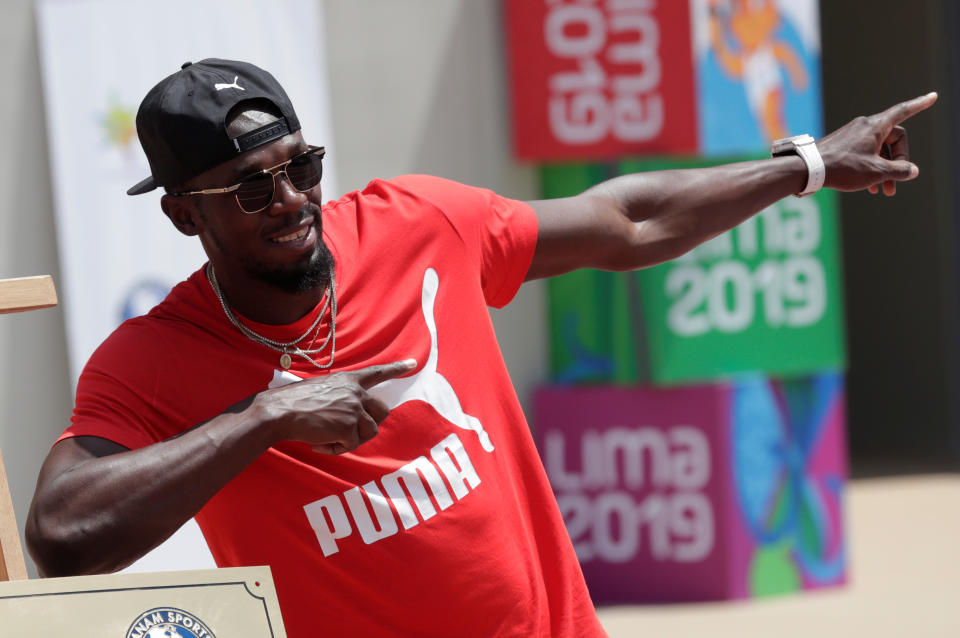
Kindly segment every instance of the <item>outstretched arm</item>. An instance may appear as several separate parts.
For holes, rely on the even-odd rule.
[[[171,439],[133,451],[101,438],[88,436],[65,439],[54,446],[42,468],[26,525],[27,546],[43,576],[59,576],[111,572],[125,567],[162,542],[199,511],[216,492],[276,442],[290,439],[307,443],[320,453],[339,454],[353,449],[376,435],[378,426],[388,415],[387,406],[366,392],[372,385],[411,372],[415,363],[397,362],[311,379],[256,394],[209,421]]]
[[[682,255],[698,245],[730,229],[776,201],[803,190],[807,179],[807,169],[800,156],[788,156],[700,169],[671,170],[628,175],[608,180],[574,197],[530,202],[539,223],[537,248],[526,280],[555,276],[584,266],[610,270],[630,270],[655,265]],[[883,190],[886,195],[894,195],[896,182],[914,179],[920,170],[910,162],[906,132],[900,123],[932,105],[938,97],[933,93],[892,106],[881,113],[856,119],[816,142],[826,167],[826,186],[840,191]]]

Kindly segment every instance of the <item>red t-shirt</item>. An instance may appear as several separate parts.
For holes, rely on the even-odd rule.
[[[528,269],[536,243],[536,217],[528,205],[486,191],[423,175],[375,182],[323,208],[323,238],[337,261],[336,371],[416,357],[416,373],[373,389],[393,408],[375,438],[349,453],[334,457],[318,454],[300,442],[285,442],[271,448],[215,495],[196,517],[218,565],[271,565],[288,634],[293,638],[324,636],[603,636],[563,522],[500,353],[486,306],[503,306],[514,296]],[[270,387],[326,373],[296,358],[289,372],[279,369],[279,354],[242,336],[227,320],[201,268],[147,315],[125,322],[96,350],[81,376],[72,424],[65,436],[95,435],[134,449],[162,441],[216,415],[243,398]],[[315,319],[321,307],[288,327],[246,323],[261,334],[282,341],[297,338]],[[318,340],[328,335],[324,317]]]

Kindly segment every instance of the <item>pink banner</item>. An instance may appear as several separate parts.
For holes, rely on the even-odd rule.
[[[841,583],[845,577],[841,498],[845,472],[843,387],[839,375],[826,374],[798,381],[778,382],[758,377],[728,384],[665,389],[589,387],[540,389],[535,398],[538,445],[594,600],[599,603],[691,601],[760,596]]]

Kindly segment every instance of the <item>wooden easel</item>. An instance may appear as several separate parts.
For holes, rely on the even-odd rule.
[[[11,496],[2,458],[0,454],[0,581],[15,580],[26,580],[28,577]],[[0,280],[0,314],[47,308],[57,305],[57,297],[53,281],[50,275],[15,279]]]

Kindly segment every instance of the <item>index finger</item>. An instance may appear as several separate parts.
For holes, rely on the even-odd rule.
[[[892,126],[900,123],[933,105],[938,100],[938,95],[935,91],[925,95],[893,105],[881,113],[881,117]]]
[[[396,377],[401,376],[413,370],[417,365],[416,359],[409,359],[387,364],[381,364],[369,366],[348,372],[355,381],[365,389],[368,389],[378,384]]]

